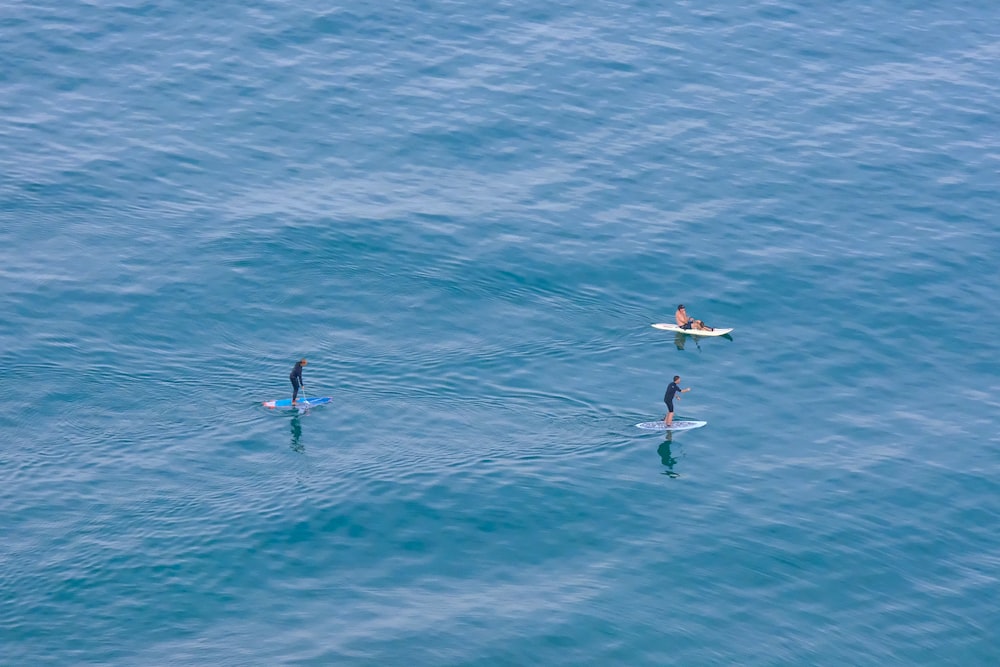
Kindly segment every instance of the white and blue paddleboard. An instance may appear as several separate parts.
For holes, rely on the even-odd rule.
[[[637,423],[636,428],[652,431],[681,431],[695,429],[707,425],[707,421],[687,420],[674,420],[668,430],[663,419],[657,421]]]
[[[716,328],[713,330],[683,329],[675,324],[667,323],[655,323],[650,326],[659,329],[694,336],[705,336],[710,337],[723,336],[733,331],[733,328]]]
[[[270,409],[297,409],[302,410],[332,402],[332,397],[310,397],[298,399],[295,406],[292,406],[292,399],[288,398],[263,402],[263,406]]]

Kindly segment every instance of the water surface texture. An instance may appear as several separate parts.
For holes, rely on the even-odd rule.
[[[13,0],[0,11],[0,665],[234,665],[995,665],[1000,659],[1000,269],[1000,6],[986,2],[497,2],[373,3]],[[675,374],[687,387],[677,414],[709,425],[669,437],[633,427],[663,416],[662,391]],[[288,396],[291,364],[307,356],[306,393],[335,399],[305,414],[264,410],[261,401]],[[714,326],[736,327],[730,338],[687,340],[648,325],[671,320],[678,302]]]

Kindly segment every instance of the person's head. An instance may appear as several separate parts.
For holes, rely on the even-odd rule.
[[[300,360],[300,364],[303,366],[307,365],[307,359],[303,358]]]
[[[677,308],[679,311],[683,311],[685,310],[685,306],[683,304],[679,304]]]
[[[680,376],[676,376],[676,374],[673,379],[674,383],[679,382],[680,378],[681,380]]]

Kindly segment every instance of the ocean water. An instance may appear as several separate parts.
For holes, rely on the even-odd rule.
[[[295,3],[114,0],[104,3],[10,2],[0,12],[0,665],[106,665],[995,665],[1000,659],[1000,269],[1000,6],[985,2],[535,2]],[[677,411],[709,426],[670,437],[635,430],[634,423],[663,417],[662,392],[675,374],[689,387]],[[303,414],[264,410],[260,401],[287,396],[290,366],[306,356],[306,391],[335,401]],[[695,340],[652,329],[681,302],[711,325],[736,328],[730,338]]]

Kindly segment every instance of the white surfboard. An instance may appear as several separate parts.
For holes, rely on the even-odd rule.
[[[707,421],[687,420],[674,420],[668,430],[663,420],[639,423],[634,426],[643,430],[658,431],[679,431],[695,429],[707,425]]]
[[[722,336],[733,331],[733,328],[716,328],[712,330],[683,329],[675,324],[667,323],[655,323],[650,326],[658,329],[695,336],[707,336],[711,337],[718,336]]]

